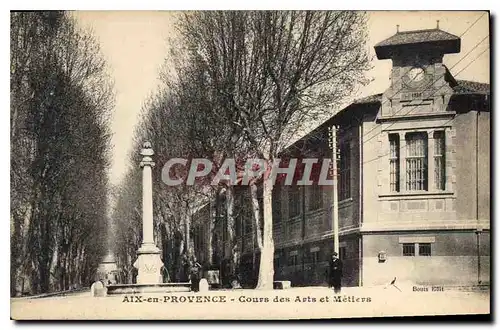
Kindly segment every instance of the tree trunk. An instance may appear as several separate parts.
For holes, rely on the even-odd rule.
[[[175,260],[176,268],[177,282],[185,282],[186,280],[185,267],[184,263],[185,261],[183,257],[184,253],[186,253],[185,234],[183,231],[180,236],[181,238],[178,245],[178,252],[176,255],[176,262]]]
[[[160,238],[159,242],[161,247],[162,253],[162,258],[164,265],[164,272],[163,277],[165,283],[169,283],[172,281],[171,277],[172,271],[171,267],[172,262],[171,253],[172,252],[169,244],[172,240],[170,236],[171,236],[168,230],[167,224],[163,220],[160,227]]]
[[[250,184],[250,192],[252,207],[253,216],[252,235],[252,278],[254,279],[258,269],[256,267],[256,255],[258,251],[259,255],[262,251],[263,246],[262,237],[262,232],[260,224],[261,220],[260,212],[261,208],[259,201],[258,194],[258,188],[255,182],[253,180]],[[255,247],[255,241],[257,241],[257,250]]]
[[[239,256],[235,231],[234,206],[234,186],[229,185],[226,190],[226,200],[227,220],[227,224],[228,240],[231,251],[231,255],[229,271],[230,281],[236,278],[239,265]]]
[[[252,208],[254,219],[254,225],[257,241],[258,250],[260,253],[263,247],[262,234],[260,224],[260,207],[258,197],[258,189],[257,185],[253,182],[251,183],[250,184],[250,190],[251,196]]]
[[[45,293],[49,292],[50,288],[50,271],[51,257],[50,226],[50,219],[48,214],[45,219],[40,220],[44,222],[42,225],[41,250],[39,252],[40,286],[41,293]]]
[[[263,205],[264,211],[263,242],[263,246],[261,250],[259,274],[257,286],[256,289],[273,289],[274,271],[274,250],[272,212],[272,196],[273,184],[271,177],[264,177],[263,188]]]
[[[217,206],[215,205],[211,202],[210,205],[210,216],[208,220],[209,222],[209,227],[208,234],[206,234],[208,239],[207,242],[207,264],[211,266],[212,266],[214,261],[213,258],[214,251],[213,244],[213,240],[215,220],[217,216],[216,209]]]
[[[134,263],[133,262],[132,257],[130,253],[127,253],[127,271],[127,283],[133,283],[133,267],[130,266]]]
[[[17,294],[17,285],[18,279],[21,274],[20,269],[22,265],[22,261],[20,260],[22,245],[23,238],[22,233],[21,222],[21,218],[14,214],[12,217],[12,221],[14,222],[14,229],[10,239],[11,239],[11,272],[10,276],[11,284],[10,288],[11,292],[11,297],[15,297]]]
[[[62,289],[63,291],[68,289],[69,281],[70,269],[69,261],[70,263],[70,251],[69,251],[64,254],[63,273],[63,284]]]
[[[188,255],[189,256],[191,256],[192,252],[193,252],[191,248],[190,225],[190,218],[189,216],[187,206],[186,209],[186,214],[185,214],[183,219],[184,225],[184,233],[183,238],[184,246],[183,248]],[[181,256],[182,254],[183,250],[182,252],[181,250]]]
[[[64,285],[66,269],[65,263],[66,261],[64,252],[62,252],[58,259],[59,275],[59,282],[60,290],[63,291],[64,289]]]

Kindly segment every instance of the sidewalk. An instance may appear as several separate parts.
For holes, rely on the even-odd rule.
[[[449,291],[472,292],[486,292],[490,291],[490,284],[474,285],[422,285],[404,282],[400,284],[396,282],[394,285],[386,284],[388,285],[366,286],[342,287],[342,292],[367,292],[383,290],[406,292],[423,292],[418,289],[429,289],[425,292],[442,292]],[[273,291],[280,292],[292,291],[303,292],[309,291],[313,292],[317,292],[321,290],[327,290],[334,291],[326,286],[301,286],[293,287],[286,289],[273,289]],[[221,292],[240,291],[252,291],[256,289],[245,288],[237,289],[222,288],[220,289],[216,289],[210,290],[210,292],[221,291]]]
[[[11,299],[11,316],[17,319],[145,319],[287,319],[373,317],[396,316],[431,315],[486,314],[490,312],[490,291],[472,291],[468,292],[456,290],[420,292],[408,287],[400,287],[401,292],[395,287],[343,287],[341,294],[336,294],[329,287],[315,287],[294,287],[283,290],[259,290],[251,289],[217,290],[205,292],[187,292],[123,295],[103,297],[91,297],[90,291],[78,294],[65,296],[56,296],[34,299]]]

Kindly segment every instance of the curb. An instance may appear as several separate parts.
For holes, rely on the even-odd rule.
[[[69,290],[63,291],[46,293],[37,295],[29,296],[11,297],[11,299],[21,300],[32,299],[36,299],[49,297],[60,296],[64,296],[70,294],[87,291],[91,288],[81,288],[79,289]]]

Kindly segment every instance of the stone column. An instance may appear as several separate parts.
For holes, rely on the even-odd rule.
[[[152,185],[152,167],[155,165],[151,157],[154,153],[152,149],[145,144],[140,155],[144,156],[140,164],[143,171],[142,189],[143,193],[142,205],[143,223],[143,236],[142,245],[154,245],[153,226],[153,208]]]
[[[161,269],[163,265],[161,258],[161,252],[154,243],[153,228],[153,208],[152,185],[152,168],[156,164],[151,160],[154,153],[149,142],[145,142],[141,151],[143,158],[139,165],[143,171],[143,199],[142,203],[143,215],[143,241],[137,253],[138,257],[133,266],[138,270],[137,284],[155,284],[162,283],[162,278]]]

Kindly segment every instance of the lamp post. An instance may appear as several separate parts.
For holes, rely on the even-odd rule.
[[[143,229],[142,227],[143,237],[141,246],[137,252],[138,256],[133,266],[138,270],[137,280],[137,284],[157,284],[162,283],[161,269],[163,265],[160,255],[160,249],[154,244],[153,225],[153,208],[152,185],[152,168],[155,165],[152,159],[154,154],[150,142],[145,142],[141,151],[142,159],[140,165],[143,173],[142,188],[143,192],[142,207]]]

